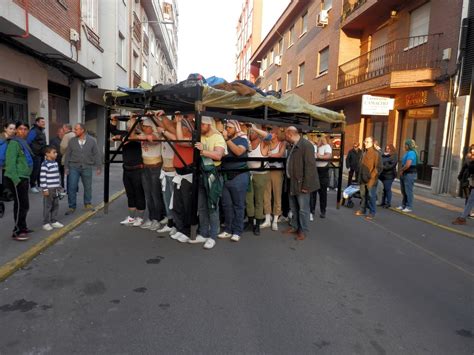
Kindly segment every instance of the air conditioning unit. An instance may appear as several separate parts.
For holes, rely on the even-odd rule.
[[[323,27],[327,25],[328,25],[329,15],[329,14],[328,10],[320,10],[322,11],[318,14],[317,21],[317,26],[319,27]]]
[[[75,42],[75,43],[79,42],[80,38],[79,34],[75,29],[71,28],[70,29],[70,40],[71,42]]]
[[[278,55],[274,57],[274,64],[278,66],[281,66],[281,57],[282,56]]]

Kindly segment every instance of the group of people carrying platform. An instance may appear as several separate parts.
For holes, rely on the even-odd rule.
[[[263,127],[234,120],[223,121],[207,116],[201,116],[201,138],[193,145],[192,139],[195,128],[194,114],[184,114],[177,112],[170,118],[162,110],[142,117],[132,115],[124,127],[120,127],[118,115],[110,116],[112,140],[123,141],[123,180],[128,200],[128,216],[120,224],[154,230],[160,233],[169,233],[171,238],[183,243],[203,243],[205,249],[214,248],[217,239],[229,239],[238,243],[247,227],[256,235],[260,235],[260,228],[271,227],[273,231],[278,231],[278,222],[290,218],[290,227],[285,232],[294,234],[297,240],[303,240],[309,234],[309,225],[316,202],[316,192],[322,187],[327,190],[327,181],[321,182],[318,173],[327,169],[327,163],[319,168],[316,164],[316,158],[332,160],[330,149],[318,149],[327,144],[323,136],[317,146],[308,140],[294,127],[283,128],[274,126]],[[198,201],[199,232],[191,239],[193,183],[199,184]],[[197,148],[201,161],[201,173],[199,182],[193,182],[194,152]],[[325,192],[320,191],[321,218],[325,217],[327,199]],[[264,158],[281,158],[268,160]],[[327,175],[321,174],[324,180]]]

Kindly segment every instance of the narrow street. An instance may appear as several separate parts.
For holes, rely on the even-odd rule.
[[[247,233],[239,243],[219,240],[214,250],[206,251],[199,245],[182,244],[154,232],[119,225],[125,201],[123,197],[112,204],[108,215],[100,213],[81,226],[0,285],[0,354],[183,353],[370,354],[471,354],[474,347],[473,332],[474,261],[472,240],[388,210],[381,210],[375,220],[369,222],[353,215],[353,210],[344,207],[337,211],[331,203],[325,220],[317,218],[312,223],[312,236],[303,242],[297,242],[280,233],[265,230],[259,238]]]

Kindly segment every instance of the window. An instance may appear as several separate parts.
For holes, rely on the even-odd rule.
[[[286,87],[286,91],[290,91],[292,88],[292,71],[289,71],[287,74]]]
[[[134,51],[133,52],[134,61],[134,65],[133,67],[136,74],[137,72],[137,76],[140,72],[140,62],[138,54]]]
[[[307,27],[308,23],[307,18],[308,20],[308,14],[306,11],[306,13],[302,15],[301,20],[301,36],[305,34],[307,31]]]
[[[284,43],[283,38],[281,38],[278,45],[278,53],[281,57],[283,54],[284,50],[283,45],[284,47]]]
[[[281,78],[280,78],[276,80],[275,91],[280,91],[282,89],[281,86]]]
[[[268,91],[272,91],[273,89],[273,87],[271,83],[268,87]]]
[[[325,48],[319,52],[318,59],[319,59],[318,72],[318,76],[327,73],[328,69],[329,59],[329,47],[327,47]]]
[[[297,85],[299,86],[304,84],[304,79],[305,63],[301,63],[298,67]]]
[[[268,64],[269,66],[274,63],[274,48],[272,48],[269,55],[269,62]]]
[[[410,17],[410,28],[409,37],[411,37],[409,43],[409,48],[428,42],[429,24],[431,3],[429,2],[411,12]]]
[[[83,20],[89,28],[93,30],[94,30],[97,34],[99,29],[98,26],[98,0],[81,0],[81,15]]]
[[[150,33],[150,51],[152,56],[155,56],[156,51],[155,47],[156,43],[154,39],[154,35],[152,31]]]
[[[332,0],[324,0],[322,4],[322,9],[325,10],[330,10],[332,7]]]
[[[125,38],[119,30],[118,36],[117,49],[117,63],[123,68],[127,67],[126,66],[126,49]]]
[[[291,47],[294,43],[294,25],[290,27],[288,35],[288,47]]]
[[[146,65],[147,64],[143,64],[142,77],[142,81],[148,82],[148,69]]]

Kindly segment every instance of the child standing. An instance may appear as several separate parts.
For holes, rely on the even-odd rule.
[[[59,206],[59,199],[62,191],[60,174],[58,164],[56,161],[57,155],[57,150],[52,146],[48,146],[44,149],[45,159],[41,165],[40,178],[40,185],[43,195],[43,230],[50,231],[54,228],[61,228],[65,226],[56,220]]]

